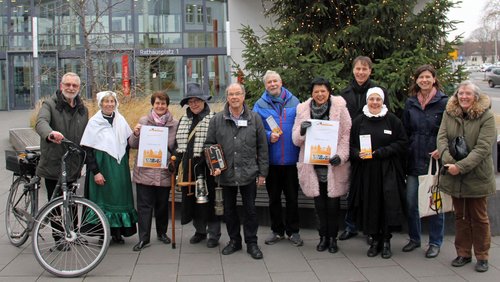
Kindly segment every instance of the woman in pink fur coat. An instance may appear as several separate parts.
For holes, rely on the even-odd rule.
[[[349,143],[351,124],[351,119],[344,99],[338,96],[331,96],[332,91],[330,82],[323,78],[316,78],[311,81],[310,90],[312,97],[297,106],[297,112],[292,135],[293,143],[301,148],[297,165],[300,186],[306,196],[314,198],[315,208],[319,221],[319,228],[320,241],[317,247],[317,251],[323,251],[327,249],[331,253],[336,253],[338,249],[337,244],[338,220],[340,205],[340,197],[348,192],[350,170],[349,166]],[[304,156],[306,133],[311,124],[311,119],[318,120],[330,120],[339,121],[339,128],[336,154],[329,161],[329,165],[316,165],[304,163]]]

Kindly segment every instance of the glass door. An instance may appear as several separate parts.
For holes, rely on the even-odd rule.
[[[21,109],[28,109],[32,108],[34,104],[32,92],[33,92],[32,65],[32,54],[8,54],[9,70],[10,70],[9,77],[10,101],[10,109],[16,110]]]
[[[185,73],[184,75],[185,81],[185,85],[184,89],[186,89],[186,83],[197,83],[201,85],[205,93],[209,93],[208,84],[208,76],[206,73],[207,69],[206,64],[207,62],[206,57],[185,57],[184,60],[185,63],[184,68]]]

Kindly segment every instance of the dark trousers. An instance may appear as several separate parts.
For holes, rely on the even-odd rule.
[[[245,244],[257,244],[257,237],[258,223],[255,205],[256,191],[256,183],[253,182],[243,186],[223,186],[224,204],[224,217],[226,224],[228,234],[231,240],[235,241],[237,244],[241,244],[242,240],[240,232],[240,220],[238,215],[236,203],[237,203],[237,193],[239,188],[243,204],[244,216],[243,225]]]
[[[139,230],[139,240],[149,242],[150,238],[151,229],[153,213],[154,212],[157,236],[158,235],[166,234],[168,225],[169,216],[168,203],[170,192],[170,187],[163,187],[139,184],[136,184],[137,196],[138,224]]]
[[[266,180],[266,187],[269,198],[269,206],[271,222],[271,230],[275,233],[280,234],[282,237],[285,233],[289,236],[299,232],[298,194],[299,185],[296,165],[288,165],[284,166],[278,165],[271,165]],[[281,201],[281,194],[284,194],[286,201],[286,220],[284,223]]]
[[[455,215],[455,247],[458,256],[468,257],[472,257],[472,248],[474,248],[474,253],[477,260],[488,260],[489,256],[489,250],[491,242],[491,238],[490,227],[487,209],[487,197],[473,198],[458,198],[452,197]]]
[[[340,207],[340,197],[330,198],[327,194],[327,182],[319,182],[319,189],[320,195],[314,198],[315,208],[319,222],[319,235],[322,237],[329,237],[336,238],[338,233],[338,219]]]

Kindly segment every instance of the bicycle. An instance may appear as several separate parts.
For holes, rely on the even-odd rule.
[[[33,151],[27,150],[19,154],[6,154],[6,168],[13,172],[13,181],[9,191],[6,207],[5,217],[7,237],[14,246],[18,247],[24,244],[28,240],[30,230],[28,218],[36,215],[38,208],[38,190],[40,186],[40,178],[35,174],[37,165],[40,158],[40,153]]]
[[[19,246],[26,242],[29,233],[32,232],[32,247],[37,260],[43,268],[52,274],[61,277],[76,277],[86,274],[97,266],[105,256],[110,242],[110,227],[105,215],[97,205],[89,200],[74,194],[79,187],[79,183],[72,183],[68,185],[67,180],[66,159],[70,156],[77,154],[80,159],[79,171],[83,166],[86,152],[78,145],[65,139],[61,142],[65,147],[66,151],[61,160],[61,174],[53,195],[49,202],[37,211],[38,190],[40,186],[40,179],[33,171],[21,173],[12,185],[8,199],[6,215],[7,234],[12,243]],[[63,196],[56,196],[61,190]],[[20,187],[24,190],[19,194]],[[14,232],[18,226],[19,231]],[[33,158],[28,158],[34,162]]]

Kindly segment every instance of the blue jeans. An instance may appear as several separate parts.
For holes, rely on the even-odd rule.
[[[409,175],[407,178],[407,196],[408,218],[408,222],[409,236],[412,241],[419,243],[421,242],[420,236],[421,232],[421,222],[419,214],[418,203],[418,189],[419,185],[418,176],[413,176]],[[442,243],[444,235],[444,213],[437,214],[428,217],[429,223],[429,244],[434,245],[440,247]]]

